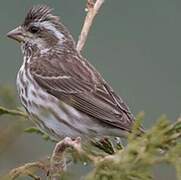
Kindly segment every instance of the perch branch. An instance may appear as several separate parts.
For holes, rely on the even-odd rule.
[[[26,177],[26,175],[33,178],[34,179],[40,179],[35,175],[34,175],[33,171],[38,171],[36,170],[40,169],[46,172],[47,175],[48,173],[48,167],[46,166],[48,166],[45,162],[41,162],[40,161],[36,162],[28,163],[24,165],[14,169],[10,171],[10,174],[9,172],[8,177],[11,179],[15,179],[19,177],[20,176],[25,175]]]
[[[104,0],[97,0],[95,3],[94,0],[87,0],[87,6],[86,10],[88,11],[87,14],[86,18],[85,19],[84,24],[82,28],[81,35],[80,33],[79,39],[77,45],[77,50],[79,53],[83,49],[83,45],[84,46],[87,39],[88,34],[91,26],[93,22],[95,16],[98,12],[100,8],[104,2]]]
[[[64,155],[64,151],[65,153],[66,149],[71,147],[78,151],[82,151],[81,150],[80,138],[78,138],[74,140],[70,139],[72,138],[67,137],[61,141],[57,143],[53,151],[50,162],[51,173],[54,174],[58,172],[61,172],[65,170],[66,169],[66,165]]]
[[[53,151],[50,162],[50,175],[52,179],[53,180],[57,180],[59,179],[61,174],[60,173],[64,172],[66,169],[66,159],[65,154],[66,150],[71,148],[72,149],[75,151],[77,156],[78,154],[79,160],[85,158],[91,161],[94,161],[94,158],[91,156],[87,155],[86,151],[85,153],[81,146],[81,138],[79,137],[74,140],[68,137],[67,137],[61,141],[57,143]]]

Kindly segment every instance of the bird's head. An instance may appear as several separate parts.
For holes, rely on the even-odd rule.
[[[11,31],[7,34],[8,37],[17,41],[21,43],[22,45],[27,44],[33,47],[37,47],[38,49],[42,50],[54,47],[54,46],[58,46],[60,48],[74,48],[75,44],[73,39],[66,27],[61,24],[58,17],[53,15],[52,13],[52,9],[45,5],[37,5],[39,6],[35,6],[29,10],[22,25],[19,26],[15,29]]]

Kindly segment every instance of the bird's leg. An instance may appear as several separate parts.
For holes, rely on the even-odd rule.
[[[114,154],[115,152],[115,151],[114,147],[112,143],[108,137],[104,137],[95,141],[91,141],[92,144],[99,149],[104,151],[105,153],[110,154]]]
[[[52,180],[56,180],[60,178],[60,174],[66,170],[66,157],[65,159],[64,154],[67,149],[68,148],[72,148],[78,152],[80,152],[82,151],[81,144],[81,138],[79,137],[73,140],[71,138],[67,137],[61,141],[57,143],[53,151],[50,162],[50,176]]]
[[[101,139],[93,140],[91,142],[94,146],[101,150],[102,150],[106,153],[111,155],[115,153],[116,151],[121,150],[123,149],[123,145],[121,139],[122,138],[117,137],[113,138],[109,137],[102,137]]]

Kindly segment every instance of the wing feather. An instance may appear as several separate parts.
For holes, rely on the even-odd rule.
[[[67,57],[65,61],[65,59],[59,59],[55,58],[50,60],[45,57],[41,59],[31,62],[30,67],[30,71],[33,77],[38,84],[45,90],[50,94],[72,106],[78,110],[92,117],[101,123],[102,122],[124,130],[130,131],[131,125],[134,119],[126,104],[122,100],[119,96],[118,97],[110,87],[87,61],[83,60],[79,61],[73,56],[70,62]],[[47,71],[49,75],[45,75]],[[71,66],[73,62],[74,66]]]

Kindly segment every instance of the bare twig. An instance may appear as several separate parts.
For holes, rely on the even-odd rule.
[[[8,175],[8,177],[12,178],[10,179],[14,179],[18,178],[18,177],[23,175],[32,177],[34,179],[39,179],[33,172],[38,170],[39,169],[40,169],[46,172],[46,174],[48,173],[48,169],[50,169],[46,166],[48,166],[46,162],[41,162],[40,161],[36,162],[28,163],[24,165],[19,167],[12,170],[11,171]]]
[[[87,8],[88,12],[84,22],[84,24],[80,35],[79,38],[77,45],[77,51],[80,52],[82,50],[85,43],[91,26],[93,22],[93,20],[95,16],[98,12],[101,6],[104,2],[104,0],[97,0],[95,3],[94,0],[87,0]]]
[[[82,138],[78,137],[74,140],[73,140],[69,137],[67,137],[61,141],[57,143],[53,151],[50,162],[50,176],[52,180],[56,180],[60,179],[60,174],[66,170],[66,158],[65,154],[66,150],[71,148],[76,154],[79,160],[81,160],[86,159],[95,163],[97,161],[96,157],[94,157],[89,154],[88,154],[82,149],[81,144],[81,139]]]
[[[80,138],[76,138],[75,140],[70,139],[72,138],[67,137],[61,141],[57,143],[53,151],[50,162],[50,175],[52,180],[55,180],[60,178],[60,173],[66,170],[66,161],[64,155],[64,154],[68,147],[69,149],[70,147],[74,149],[78,152],[80,152],[82,151],[81,146],[81,142],[80,144],[81,139]]]

